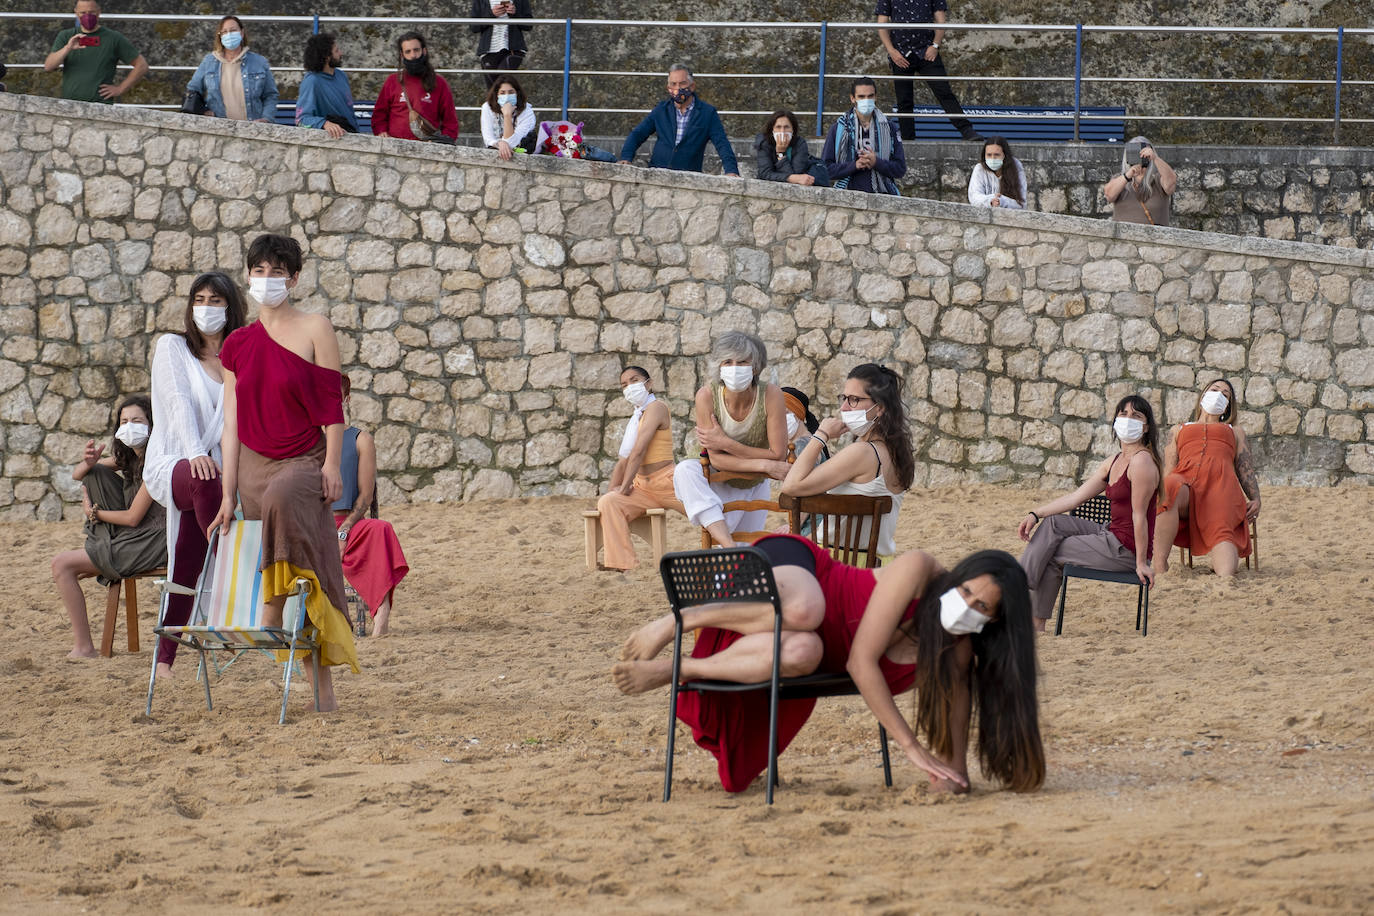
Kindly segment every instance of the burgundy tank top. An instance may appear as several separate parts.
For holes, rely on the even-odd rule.
[[[1134,553],[1136,549],[1134,531],[1132,508],[1132,487],[1128,472],[1122,474],[1115,484],[1109,483],[1105,492],[1110,501],[1111,519],[1108,529],[1126,549]],[[1157,496],[1157,492],[1152,494],[1146,511],[1148,522],[1147,534],[1148,540],[1146,555],[1148,561],[1152,556]],[[1110,478],[1118,454],[1109,468],[1108,479]]]

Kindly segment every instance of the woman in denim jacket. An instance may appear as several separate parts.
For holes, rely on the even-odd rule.
[[[273,122],[276,117],[278,90],[267,59],[247,49],[247,41],[241,22],[233,15],[224,17],[219,23],[212,52],[206,55],[187,85],[187,91],[201,92],[210,113],[217,117],[241,120]]]

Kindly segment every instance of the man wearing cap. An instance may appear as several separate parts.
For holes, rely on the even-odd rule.
[[[44,70],[50,72],[61,68],[63,73],[61,95],[65,99],[111,104],[144,78],[148,71],[148,62],[123,34],[99,25],[101,7],[95,0],[78,0],[75,7],[78,26],[59,32],[44,63]],[[131,72],[120,82],[114,82],[118,62],[132,64]]]

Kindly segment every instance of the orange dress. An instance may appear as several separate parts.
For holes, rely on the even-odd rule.
[[[1174,504],[1180,486],[1186,484],[1190,490],[1188,517],[1180,527],[1173,544],[1189,548],[1195,555],[1205,555],[1219,542],[1228,541],[1236,544],[1240,558],[1249,557],[1251,548],[1245,517],[1247,501],[1235,469],[1236,443],[1235,431],[1228,423],[1185,423],[1180,429],[1175,443],[1178,454],[1178,465],[1165,479],[1165,498],[1159,509],[1162,513]]]

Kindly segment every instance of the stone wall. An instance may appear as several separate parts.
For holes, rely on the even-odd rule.
[[[305,307],[331,315],[354,390],[355,419],[377,431],[384,502],[557,493],[592,495],[611,464],[627,407],[615,386],[622,362],[645,364],[662,382],[688,454],[690,400],[713,336],[730,327],[756,331],[766,340],[779,380],[815,392],[826,411],[855,362],[882,359],[905,375],[924,485],[985,479],[1065,486],[1111,445],[1105,414],[1123,392],[1143,391],[1172,423],[1188,415],[1196,386],[1216,374],[1234,378],[1266,480],[1310,484],[1374,480],[1374,253],[1137,226],[1039,213],[996,212],[963,205],[523,157],[504,164],[485,152],[352,137],[330,142],[318,132],[0,95],[0,518],[55,518],[80,496],[68,477],[87,437],[109,437],[111,402],[122,392],[147,389],[147,362],[156,333],[178,327],[192,276],[212,267],[241,272],[246,244],[261,230],[294,233],[309,249],[297,296]]]

